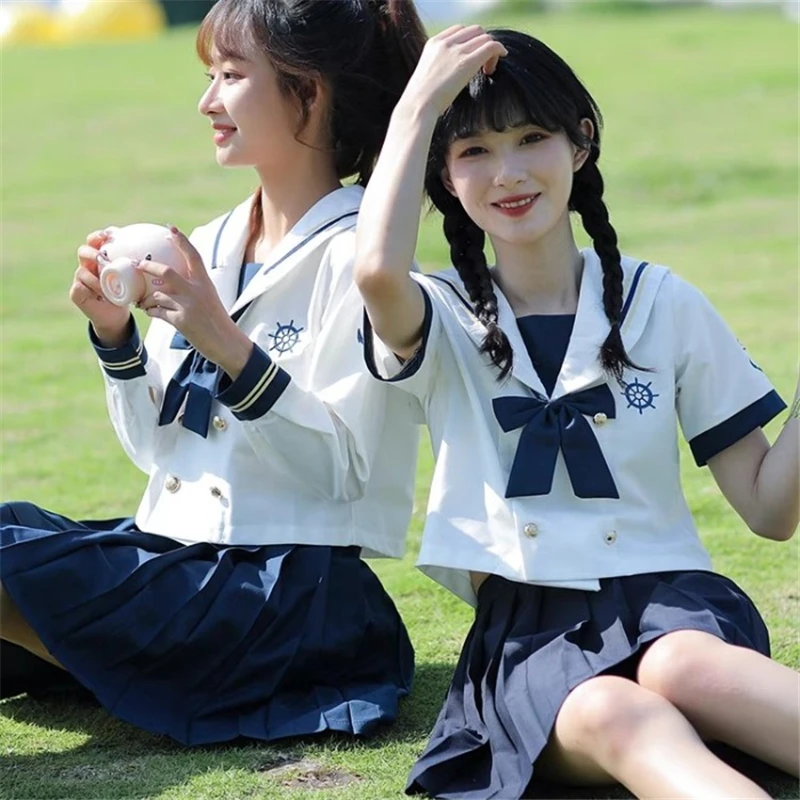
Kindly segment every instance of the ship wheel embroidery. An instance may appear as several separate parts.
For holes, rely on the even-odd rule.
[[[637,377],[632,383],[623,383],[623,394],[628,404],[628,408],[635,407],[641,415],[646,408],[655,408],[653,400],[660,395],[655,393],[650,388],[652,381],[645,384],[639,382]]]
[[[278,322],[275,334],[268,334],[273,340],[273,344],[269,351],[276,350],[280,353],[291,351],[297,343],[299,339],[299,333],[305,328],[301,327],[295,328],[293,318],[289,323],[284,325]]]

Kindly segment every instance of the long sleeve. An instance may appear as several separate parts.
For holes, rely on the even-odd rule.
[[[244,431],[260,460],[278,467],[326,498],[347,502],[360,499],[371,476],[371,467],[386,419],[387,389],[371,379],[363,363],[362,301],[351,279],[350,240],[345,236],[326,254],[311,304],[309,319],[311,337],[295,375],[291,365],[285,369],[269,357],[267,335],[256,330],[254,335],[255,345],[250,361],[235,381],[223,378],[217,398],[242,422]]]

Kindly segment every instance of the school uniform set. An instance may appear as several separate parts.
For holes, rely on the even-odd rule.
[[[414,425],[386,424],[386,419],[408,419],[408,401],[374,382],[363,368],[361,303],[352,279],[356,217],[363,190],[349,186],[325,196],[307,212],[262,265],[242,265],[249,230],[250,200],[191,235],[224,305],[256,346],[241,375],[234,380],[200,356],[170,324],[154,319],[143,343],[133,323],[127,344],[110,350],[94,343],[103,371],[111,420],[124,450],[150,478],[135,519],[77,522],[22,502],[0,507],[0,578],[9,594],[52,655],[114,715],[151,732],[166,734],[186,744],[206,744],[243,736],[267,740],[328,730],[365,735],[396,716],[399,698],[409,691],[413,673],[413,649],[394,605],[361,555],[400,557],[412,509],[417,437]]]
[[[753,604],[733,582],[714,573],[680,488],[678,423],[699,466],[779,413],[786,406],[703,295],[664,267],[625,258],[622,338],[631,360],[650,371],[626,370],[621,385],[602,371],[597,354],[609,330],[602,303],[602,271],[598,255],[587,248],[576,315],[516,317],[498,286],[499,323],[514,349],[513,371],[505,382],[479,348],[485,333],[454,270],[415,277],[423,291],[426,309],[422,345],[402,367],[365,323],[365,356],[372,374],[416,400],[430,430],[436,461],[418,567],[478,609],[445,702],[426,749],[412,771],[407,791],[447,798],[517,798],[524,795],[566,695],[583,680],[609,672],[633,677],[642,649],[661,635],[681,628],[705,631],[732,643],[769,654],[767,629]],[[474,596],[469,572],[491,573]]]

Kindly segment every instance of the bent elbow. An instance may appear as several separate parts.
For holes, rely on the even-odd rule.
[[[748,521],[748,526],[753,533],[761,537],[774,541],[783,542],[788,541],[793,537],[798,525],[798,521],[786,522],[785,521],[779,522],[775,521],[769,522],[765,520]]]
[[[380,298],[396,293],[407,278],[407,272],[400,277],[392,270],[387,267],[380,259],[366,257],[356,260],[353,271],[354,281],[362,296]]]

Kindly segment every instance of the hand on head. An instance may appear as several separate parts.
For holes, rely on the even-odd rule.
[[[481,71],[490,76],[496,69],[500,58],[507,54],[506,48],[478,25],[467,26],[455,25],[430,38],[426,44],[418,65],[408,85],[407,94],[415,98],[421,106],[432,105],[438,115],[442,114],[475,75]]]

